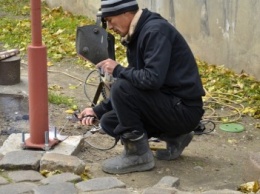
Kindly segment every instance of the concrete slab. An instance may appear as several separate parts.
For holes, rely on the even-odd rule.
[[[0,90],[2,94],[8,94],[21,95],[27,97],[28,97],[28,76],[21,76],[20,81],[20,83],[13,85],[0,85]]]
[[[64,140],[62,141],[58,144],[54,146],[51,150],[47,151],[47,153],[57,153],[67,155],[76,155],[83,145],[83,140],[82,136],[69,136]],[[4,155],[9,152],[14,151],[23,150],[23,149],[21,145],[22,141],[22,133],[18,133],[16,134],[11,134],[6,140],[3,144],[3,145],[0,149],[0,154]],[[25,140],[29,138],[30,136],[31,135],[26,133],[25,136]],[[38,150],[41,151],[43,150]]]
[[[78,152],[82,149],[83,145],[83,140],[82,136],[69,136],[68,138],[61,142],[57,145],[51,150],[47,151],[47,153],[57,153],[67,155],[77,155]]]
[[[62,136],[58,134],[57,133],[57,138],[61,141],[50,150],[47,151],[47,153],[58,153],[66,155],[76,155],[83,145],[83,141],[82,136]],[[20,83],[13,85],[0,85],[0,90],[1,94],[20,95],[27,97],[29,96],[28,89],[28,75],[25,74],[20,76]],[[0,154],[4,155],[9,152],[14,151],[23,150],[22,145],[21,147],[22,141],[22,133],[12,133],[6,140],[0,148]],[[54,137],[54,133],[53,129],[50,129],[49,139],[53,139]],[[29,138],[31,134],[27,133],[25,135],[25,140]],[[41,151],[43,150],[38,150]]]

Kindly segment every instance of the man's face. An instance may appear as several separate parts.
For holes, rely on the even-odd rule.
[[[128,33],[132,18],[130,14],[128,13],[124,13],[119,15],[107,17],[104,19],[107,21],[107,25],[109,30],[113,30],[114,32],[118,34],[122,37],[126,36]]]

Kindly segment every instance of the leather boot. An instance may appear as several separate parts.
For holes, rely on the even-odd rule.
[[[182,153],[186,146],[188,146],[192,139],[194,134],[193,130],[192,132],[174,137],[160,137],[160,139],[166,142],[166,149],[158,150],[156,152],[156,157],[160,160],[173,160],[179,157]]]
[[[144,134],[138,134],[136,130],[132,132],[126,133],[121,136],[121,140],[124,146],[124,150],[122,154],[118,156],[108,159],[103,162],[102,169],[105,172],[113,174],[120,174],[133,172],[140,171],[146,171],[151,169],[155,166],[153,154],[149,147],[147,135],[143,133]]]

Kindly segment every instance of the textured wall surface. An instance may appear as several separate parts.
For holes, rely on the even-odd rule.
[[[146,8],[159,13],[163,16],[182,33],[194,52],[195,56],[210,63],[224,65],[238,73],[244,71],[260,80],[260,0],[137,0],[141,8]],[[45,0],[52,7],[62,6],[65,9],[75,14],[82,15],[95,19],[97,10],[100,6],[100,0]]]

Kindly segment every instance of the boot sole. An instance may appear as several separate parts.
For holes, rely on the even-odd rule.
[[[153,161],[143,164],[132,166],[122,169],[106,169],[102,167],[102,170],[107,173],[114,174],[124,174],[128,173],[135,172],[147,171],[153,169],[155,165],[155,163],[156,162]]]
[[[182,147],[176,154],[172,155],[170,155],[168,150],[164,149],[166,150],[157,150],[156,153],[156,158],[160,160],[174,160],[178,158],[182,153],[183,151],[189,144],[192,140],[194,135],[194,133],[190,133],[192,134],[186,137],[188,138],[184,139]]]

